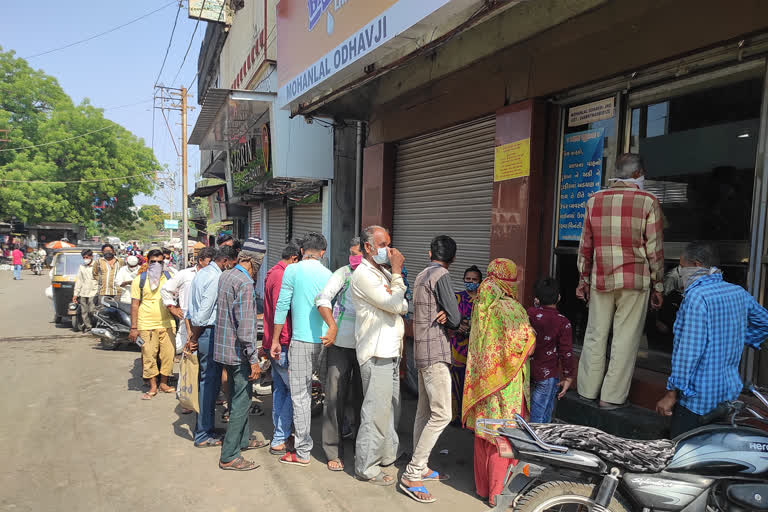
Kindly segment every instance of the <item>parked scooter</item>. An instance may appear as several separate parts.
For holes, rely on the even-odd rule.
[[[584,510],[606,512],[644,511],[720,512],[768,511],[768,433],[752,427],[739,425],[739,420],[768,423],[763,414],[741,402],[724,403],[705,418],[702,424],[727,419],[726,423],[705,425],[676,438],[648,441],[622,439],[590,427],[555,424],[529,424],[518,415],[512,420],[478,420],[476,430],[494,435],[500,456],[520,460],[508,470],[505,490],[498,496],[496,509],[529,512]],[[767,409],[768,400],[750,384],[749,389]]]
[[[117,350],[123,344],[131,344],[128,337],[130,330],[131,323],[130,314],[130,305],[123,304],[111,297],[103,296],[99,298],[99,305],[94,312],[92,321],[94,326],[91,330],[91,334],[97,336],[105,349]]]

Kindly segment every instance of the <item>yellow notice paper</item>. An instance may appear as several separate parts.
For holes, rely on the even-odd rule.
[[[516,178],[530,176],[530,138],[495,147],[494,178],[495,182]]]

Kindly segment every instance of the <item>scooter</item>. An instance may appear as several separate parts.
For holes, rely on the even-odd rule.
[[[91,334],[97,336],[100,340],[103,348],[108,349],[117,350],[123,344],[132,344],[128,338],[131,324],[130,313],[130,306],[121,303],[111,297],[103,296],[99,298],[99,306],[93,313],[93,322],[94,326],[91,330]]]
[[[743,402],[728,402],[721,405],[701,421],[707,423],[728,419],[724,424],[708,424],[671,440],[642,441],[619,438],[590,427],[555,424],[530,424],[517,414],[513,420],[477,420],[476,430],[493,435],[501,457],[520,460],[517,464],[508,468],[505,490],[498,496],[496,510],[531,512],[582,510],[603,512],[650,511],[685,512],[729,512],[768,511],[768,433],[750,426],[740,425],[740,421],[768,423],[764,415]],[[753,385],[748,388],[767,410],[768,401]]]
[[[41,275],[43,270],[42,260],[40,257],[36,257],[30,261],[30,267],[32,271],[35,275]]]

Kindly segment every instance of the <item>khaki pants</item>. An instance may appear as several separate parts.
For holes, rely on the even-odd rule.
[[[143,369],[143,378],[147,379],[155,377],[160,373],[165,376],[171,376],[173,372],[174,359],[175,353],[174,334],[172,329],[155,329],[149,330],[139,331],[139,336],[143,339],[144,343],[141,349],[142,353]],[[159,354],[161,366],[158,373],[157,361],[158,354]]]
[[[413,434],[414,450],[412,458],[405,471],[403,478],[412,481],[420,481],[427,470],[429,457],[438,439],[451,420],[452,416],[452,383],[448,364],[440,362],[418,370],[418,401]]]
[[[631,384],[637,352],[642,334],[648,306],[649,290],[617,290],[609,292],[600,292],[592,288],[590,292],[588,323],[579,365],[578,380],[578,393],[585,398],[594,399],[599,395],[602,401],[620,405],[626,401]],[[613,335],[607,373],[605,369],[607,346],[612,326]]]

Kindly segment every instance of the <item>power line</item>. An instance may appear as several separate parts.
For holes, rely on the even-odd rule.
[[[158,83],[165,65],[173,39],[179,16],[182,5],[180,1],[178,7],[172,30],[168,44],[165,53],[160,70],[155,81],[155,85],[159,84]]]
[[[151,172],[142,173],[119,177],[115,177],[96,179],[75,180],[63,181],[32,180],[13,180],[0,178],[0,182],[15,183],[27,183],[50,184],[65,184],[88,183],[111,181],[122,180],[135,177],[153,175],[157,174],[153,171]]]
[[[19,147],[12,148],[0,149],[0,152],[10,151],[14,151],[39,147],[51,145],[79,138],[95,133],[114,128],[114,126],[106,126],[95,130],[63,139],[48,142],[39,144]]]
[[[34,58],[45,55],[87,42],[115,31],[139,21],[152,15],[177,2],[175,0],[164,5],[157,9],[125,23],[89,37],[66,45],[29,56],[24,58],[28,60]]]
[[[171,83],[172,87],[175,83],[177,78],[182,70],[184,64],[189,53],[197,30],[202,16],[202,13],[205,7],[206,0],[203,0],[200,10],[200,15],[197,19],[191,38],[183,58],[182,62]]]
[[[109,107],[101,107],[101,109],[105,111],[112,110],[120,109],[148,103],[154,100],[152,99],[146,99],[132,103],[115,106]]]

